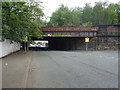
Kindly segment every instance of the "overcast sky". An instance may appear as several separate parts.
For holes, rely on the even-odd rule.
[[[94,3],[100,1],[104,2],[102,1],[108,1],[110,4],[110,2],[114,3],[118,3],[120,0],[40,0],[43,2],[42,5],[44,8],[43,12],[44,12],[47,17],[50,17],[54,11],[58,8],[59,8],[60,5],[63,4],[66,6],[70,7],[68,8],[79,7],[84,7],[85,5],[85,3],[91,3],[92,6],[94,6]],[[47,21],[49,20],[48,18]]]

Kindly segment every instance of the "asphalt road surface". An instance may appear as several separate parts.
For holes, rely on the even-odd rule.
[[[83,51],[29,51],[26,53],[22,51],[20,51],[6,57],[2,59],[3,67],[2,65],[3,70],[2,77],[2,84],[3,88],[118,88],[118,52],[116,51],[87,51],[89,52]]]

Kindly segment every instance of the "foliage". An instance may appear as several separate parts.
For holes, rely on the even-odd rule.
[[[61,5],[61,7],[55,11],[52,15],[51,19],[50,20],[50,24],[49,22],[48,26],[66,26],[70,24],[69,20],[71,16],[71,13],[69,9],[67,9],[69,8],[64,6],[64,5]]]
[[[119,24],[120,22],[120,6],[116,3],[117,4],[112,3],[108,4],[107,2],[96,2],[94,6],[93,7],[89,4],[87,3],[86,2],[85,7],[81,8],[80,7],[76,7],[72,9],[70,9],[66,6],[62,5],[53,13],[50,20],[47,25],[48,26],[52,26],[56,27],[65,26],[96,26],[100,24]]]
[[[82,8],[77,7],[71,10],[72,13],[70,14],[72,14],[70,19],[69,19],[71,23],[71,26],[80,26],[82,23],[82,19],[81,21],[82,17]]]
[[[120,23],[120,0],[119,3],[117,5],[117,10],[118,20],[119,25]]]
[[[83,26],[88,24],[89,26],[89,23],[92,23],[93,19],[93,10],[91,6],[89,6],[91,5],[86,3],[84,9],[83,7],[82,16],[82,24]],[[90,24],[90,25],[91,25],[92,24]]]
[[[93,21],[94,25],[103,24],[117,24],[118,22],[117,13],[116,12],[117,8],[116,5],[118,4],[114,4],[112,3],[108,5],[107,2],[101,3],[103,2],[100,2],[96,3],[93,9],[93,13],[94,19],[93,18],[94,23]]]
[[[22,42],[23,38],[27,35],[30,40],[32,36],[39,37],[40,37],[41,33],[40,35],[41,31],[39,29],[42,23],[41,19],[40,18],[44,15],[40,7],[39,8],[39,4],[35,2],[2,2],[2,34],[3,38],[10,39],[11,41]]]

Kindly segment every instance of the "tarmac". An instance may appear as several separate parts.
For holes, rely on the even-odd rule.
[[[5,88],[118,88],[118,52],[116,51],[68,51],[29,51],[27,52],[19,51],[2,59],[2,87]]]

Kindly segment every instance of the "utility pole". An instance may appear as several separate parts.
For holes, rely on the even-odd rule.
[[[86,42],[86,51],[88,51],[88,42]]]

